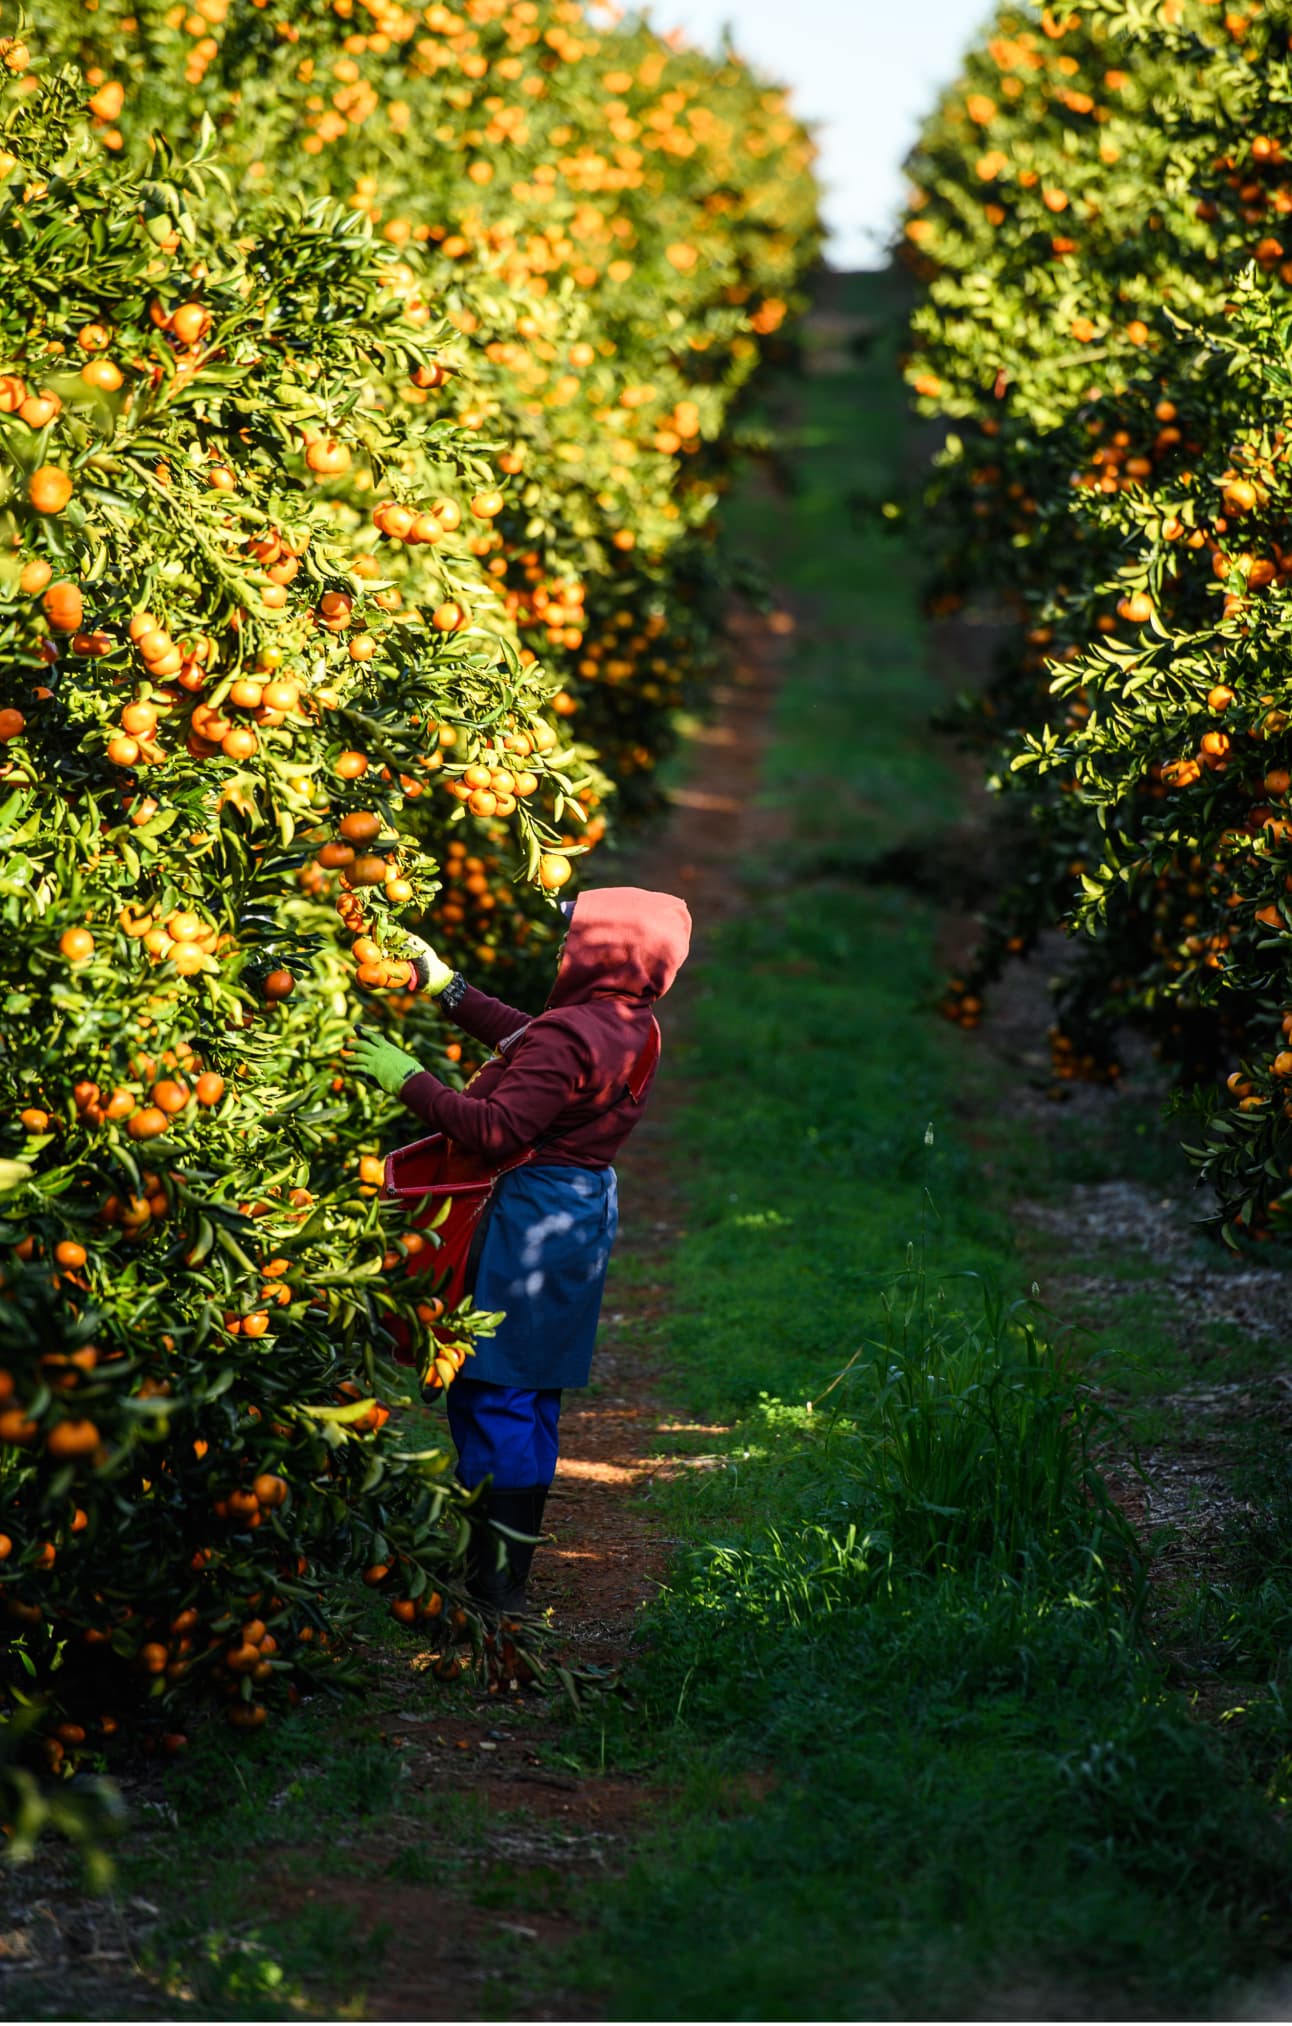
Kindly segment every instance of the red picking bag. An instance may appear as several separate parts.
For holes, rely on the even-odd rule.
[[[534,1159],[535,1149],[502,1166],[491,1166],[484,1156],[467,1153],[441,1133],[392,1151],[386,1159],[382,1194],[390,1198],[412,1202],[424,1199],[412,1222],[413,1229],[435,1225],[438,1246],[429,1246],[409,1261],[409,1273],[434,1272],[438,1296],[450,1310],[465,1297],[474,1239],[481,1230],[494,1188],[505,1173]]]

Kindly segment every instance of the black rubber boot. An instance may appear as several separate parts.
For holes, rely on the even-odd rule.
[[[526,1588],[549,1487],[544,1485],[513,1489],[487,1488],[475,1509],[467,1566],[467,1591],[489,1618],[520,1618],[527,1610]],[[510,1538],[512,1534],[532,1536],[523,1540]]]

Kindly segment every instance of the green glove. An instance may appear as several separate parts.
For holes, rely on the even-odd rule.
[[[369,1076],[385,1091],[396,1096],[411,1076],[420,1072],[422,1065],[409,1054],[384,1038],[358,1030],[348,1052],[350,1064],[362,1074]]]
[[[444,963],[427,942],[418,936],[403,930],[408,955],[416,966],[418,987],[436,998],[446,988],[454,975],[452,967]]]

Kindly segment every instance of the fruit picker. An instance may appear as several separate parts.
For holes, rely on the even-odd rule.
[[[419,938],[409,938],[416,980],[467,1034],[494,1052],[464,1092],[454,1091],[396,1044],[360,1031],[350,1059],[460,1153],[477,1158],[492,1186],[470,1286],[478,1309],[504,1312],[495,1336],[478,1341],[469,1376],[460,1372],[448,1390],[446,1406],[463,1486],[476,1491],[467,1585],[488,1617],[522,1614],[530,1566],[558,1456],[559,1415],[564,1391],[588,1385],[605,1278],[618,1220],[614,1157],[639,1120],[659,1061],[659,1029],[653,1012],[688,955],[692,920],[683,900],[630,886],[588,890],[561,906],[569,923],[555,982],[543,1011],[533,1018],[470,985]]]

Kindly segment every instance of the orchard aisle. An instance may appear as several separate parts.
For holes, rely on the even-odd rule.
[[[422,1678],[430,1656],[374,1603],[364,1648],[365,1690],[333,1712],[319,1699],[240,1751],[209,1725],[185,1761],[137,1787],[115,1901],[89,1905],[48,1857],[7,1885],[0,2007],[8,2016],[353,2017],[415,2019],[1202,2016],[1289,1950],[1283,1834],[1262,1789],[1282,1779],[1277,1713],[1261,1672],[1292,1619],[1277,1510],[1261,1508],[1262,1566],[1210,1559],[1157,1608],[1152,1652],[1129,1629],[1133,1561],[1078,1470],[1070,1430],[1088,1410],[1067,1358],[1020,1365],[1018,1328],[976,1308],[975,1271],[1015,1298],[1033,1281],[1086,1305],[1135,1433],[1181,1443],[1188,1420],[1163,1397],[1197,1360],[1247,1373],[1258,1351],[1205,1333],[1182,1342],[1154,1260],[1124,1249],[1083,1282],[1092,1240],[1079,1192],[1160,1182],[1140,1136],[1153,1094],[1055,1106],[1019,1086],[1032,1075],[1006,1025],[965,1038],[939,1018],[939,930],[972,893],[979,837],[930,718],[946,691],[918,611],[916,533],[888,533],[879,508],[899,486],[909,437],[894,374],[899,294],[882,278],[840,277],[806,334],[807,376],[774,395],[783,453],[731,505],[738,543],[764,558],[795,615],[741,626],[740,675],[694,741],[669,825],[634,858],[595,871],[684,892],[698,917],[697,957],[665,1011],[668,1081],[623,1164],[625,1238],[612,1275],[597,1386],[573,1410],[537,1586],[579,1667],[623,1666],[622,1686],[572,1715],[560,1699],[500,1698]],[[913,1350],[885,1340],[883,1301],[924,1232],[937,1303],[914,1311]],[[987,1394],[999,1416],[981,1473],[975,1400]],[[906,1356],[918,1381],[900,1412],[885,1378]],[[952,1497],[935,1477],[941,1455],[970,1459]],[[860,1344],[879,1356],[832,1384]]]
[[[1128,1520],[1104,1500],[1097,1465],[1135,1484],[1132,1445],[1157,1443],[1153,1467],[1186,1485],[1199,1382],[1216,1380],[1233,1413],[1279,1352],[1227,1319],[1238,1276],[1189,1241],[1193,1329],[1179,1329],[1180,1259],[1160,1260],[1132,1229],[1101,1245],[1085,1211],[1164,1193],[1152,1080],[1056,1106],[1018,1028],[992,1021],[965,1037],[939,1019],[942,940],[984,884],[982,826],[931,718],[969,671],[958,643],[920,620],[920,524],[882,514],[909,463],[909,429],[893,391],[902,299],[883,277],[837,277],[807,335],[808,378],[780,392],[780,486],[746,486],[734,518],[743,543],[766,558],[798,618],[768,746],[744,911],[722,924],[688,1019],[688,1100],[669,1124],[689,1201],[669,1259],[668,1355],[709,1467],[657,1478],[653,1496],[678,1546],[621,1703],[609,1702],[582,1739],[613,1776],[648,1775],[660,1798],[640,1819],[631,1871],[587,1894],[588,1939],[553,1969],[619,2019],[1275,2016],[1290,1953],[1285,1835],[1269,1798],[1286,1788],[1278,1696],[1265,1688],[1289,1622],[1287,1501],[1266,1473],[1239,1536],[1206,1539],[1181,1509],[1183,1557],[1136,1616],[1141,1564]],[[1233,1482],[1259,1483],[1250,1435],[1278,1455],[1276,1424],[1252,1419],[1227,1455]],[[1052,1298],[1049,1314],[1020,1306],[1037,1279]],[[928,1282],[901,1274],[910,1247]]]

